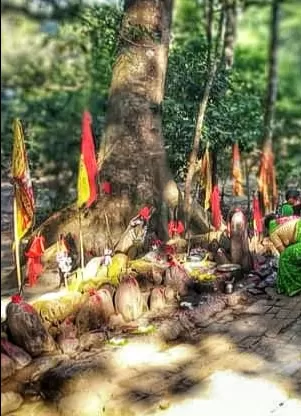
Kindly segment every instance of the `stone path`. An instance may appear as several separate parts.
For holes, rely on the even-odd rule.
[[[276,294],[275,289],[269,288],[266,295],[258,296],[252,296],[251,302],[254,302],[249,306],[238,306],[233,309],[226,309],[218,314],[207,323],[203,325],[203,334],[221,334],[229,336],[240,351],[253,353],[263,358],[266,362],[267,367],[277,374],[290,377],[294,384],[296,390],[301,396],[301,296],[291,298]]]
[[[75,360],[65,359],[64,363],[56,369],[55,383],[48,384],[44,393],[51,394],[51,405],[44,402],[40,403],[40,411],[36,409],[37,404],[30,401],[25,403],[14,415],[21,416],[32,414],[36,416],[89,416],[144,416],[179,416],[188,413],[192,416],[201,414],[231,416],[301,416],[301,297],[289,298],[275,294],[274,289],[268,288],[267,293],[259,296],[250,295],[243,303],[233,302],[233,306],[229,307],[218,313],[206,322],[186,322],[187,331],[182,338],[168,343],[164,342],[157,331],[152,334],[136,336],[121,333],[120,338],[128,341],[122,346],[104,344],[101,348],[97,348],[81,353]],[[69,377],[71,368],[73,376]],[[174,326],[178,320],[174,319]]]

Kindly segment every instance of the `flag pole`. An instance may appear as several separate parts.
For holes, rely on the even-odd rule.
[[[79,220],[79,230],[80,248],[80,253],[81,267],[83,273],[84,266],[85,268],[84,261],[84,252],[83,241],[82,228],[82,224],[81,211],[79,208],[78,212]]]
[[[13,207],[14,227],[14,239],[15,253],[15,257],[17,276],[18,286],[19,292],[21,292],[22,286],[22,278],[20,260],[20,240],[18,236],[18,232],[17,213],[17,202],[16,195],[14,195],[13,203]]]

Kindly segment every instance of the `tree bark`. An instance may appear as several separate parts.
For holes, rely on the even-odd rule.
[[[198,156],[200,144],[206,109],[210,95],[212,84],[213,84],[220,56],[221,45],[223,45],[225,28],[224,10],[222,10],[219,22],[219,28],[216,43],[214,55],[211,60],[212,50],[211,44],[212,42],[212,20],[207,24],[211,26],[207,29],[208,47],[208,53],[210,63],[208,76],[205,85],[203,96],[201,101],[199,107],[192,149],[189,160],[188,170],[185,183],[185,190],[184,205],[186,228],[189,227],[191,219],[191,207],[192,203],[191,199],[192,185],[193,178],[196,170],[198,160]],[[207,16],[211,16],[210,10]],[[211,9],[213,6],[213,2],[211,2]]]
[[[226,0],[225,4],[226,24],[225,34],[224,49],[224,60],[226,69],[232,69],[234,62],[234,56],[235,44],[237,33],[237,0]]]
[[[263,153],[271,151],[273,146],[273,131],[274,125],[275,107],[277,95],[278,71],[278,61],[279,39],[280,11],[280,0],[273,0],[271,7],[270,35],[268,67],[268,75],[264,117],[263,134],[261,144],[262,151]],[[267,210],[263,202],[263,196],[261,192],[259,192],[259,199],[261,207],[263,213],[267,214],[269,210],[275,208],[276,202],[274,199],[274,195],[270,195],[272,202],[271,207]]]
[[[273,129],[275,109],[275,105],[277,96],[278,70],[278,60],[279,38],[280,10],[280,0],[273,0],[271,11],[270,36],[269,54],[268,67],[269,68],[268,73],[267,90],[265,106],[264,123],[264,133],[263,140],[262,144],[267,144],[268,142],[272,142]]]
[[[126,222],[134,214],[136,207],[142,204],[154,205],[159,213],[162,209],[162,203],[173,208],[179,204],[179,193],[168,168],[163,141],[161,118],[163,96],[167,66],[173,0],[126,0],[125,5],[125,11],[120,34],[120,51],[114,67],[109,99],[105,129],[99,153],[99,161],[101,180],[105,179],[112,184],[113,196],[119,198],[123,197],[124,205],[118,207]],[[112,220],[112,226],[120,227],[120,222]],[[165,227],[160,227],[161,234],[166,234]]]

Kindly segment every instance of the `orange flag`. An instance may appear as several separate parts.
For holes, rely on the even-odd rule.
[[[278,195],[277,189],[276,178],[276,174],[274,164],[274,155],[272,150],[272,146],[271,142],[267,142],[264,146],[262,154],[260,168],[259,173],[258,184],[259,190],[262,196],[265,213],[271,212],[276,204]]]
[[[240,156],[239,147],[237,143],[236,142],[233,146],[233,161],[232,166],[233,186],[233,195],[236,196],[242,196],[244,195],[242,183],[242,173],[241,169]]]
[[[79,208],[85,205],[88,207],[96,200],[97,196],[97,186],[96,177],[98,172],[96,159],[95,152],[95,148],[93,136],[91,127],[92,119],[90,113],[86,110],[83,115],[82,122],[81,150],[79,170],[77,187],[78,191],[78,197],[77,204]]]
[[[208,145],[207,145],[204,156],[203,155],[201,170],[201,185],[204,189],[205,187],[204,209],[207,210],[210,208],[210,203],[212,191],[212,175],[211,162],[209,149]]]
[[[213,226],[218,230],[220,228],[222,221],[222,216],[220,202],[220,198],[219,189],[217,185],[215,185],[212,192],[211,199],[212,222]]]
[[[35,207],[34,200],[33,191],[25,145],[23,128],[20,120],[15,120],[13,124],[13,134],[14,136],[12,162],[12,174],[14,185],[15,199],[14,204],[15,226],[15,239],[20,240],[32,226],[34,219],[34,211]]]

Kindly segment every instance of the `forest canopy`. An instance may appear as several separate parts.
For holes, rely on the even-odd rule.
[[[50,202],[51,212],[74,201],[79,152],[81,117],[84,109],[89,109],[93,117],[93,129],[98,147],[103,130],[113,66],[120,44],[119,30],[122,17],[122,3],[110,1],[71,9],[69,14],[37,17],[21,10],[2,9],[2,19],[1,152],[2,169],[9,169],[12,147],[12,120],[17,117],[23,120],[26,131],[26,139],[33,178],[54,177],[56,182],[55,189],[42,191]],[[263,122],[267,77],[270,7],[270,1],[242,2],[238,10],[238,23],[234,62],[230,73],[223,66],[218,69],[212,88],[203,126],[201,151],[208,141],[219,157],[218,169],[220,178],[226,178],[230,172],[231,145],[235,142],[239,142],[243,159],[247,159],[256,149],[263,135]],[[202,2],[194,0],[181,0],[175,4],[164,101],[162,107],[164,141],[172,173],[179,182],[184,180],[196,122],[198,104],[203,93],[207,74],[207,51]],[[296,1],[283,1],[281,7],[278,89],[273,139],[275,148],[278,184],[281,188],[292,175],[301,176],[300,128],[301,124],[301,80],[300,76],[301,58],[301,25],[301,8]],[[256,156],[253,161],[255,168],[260,163]]]

